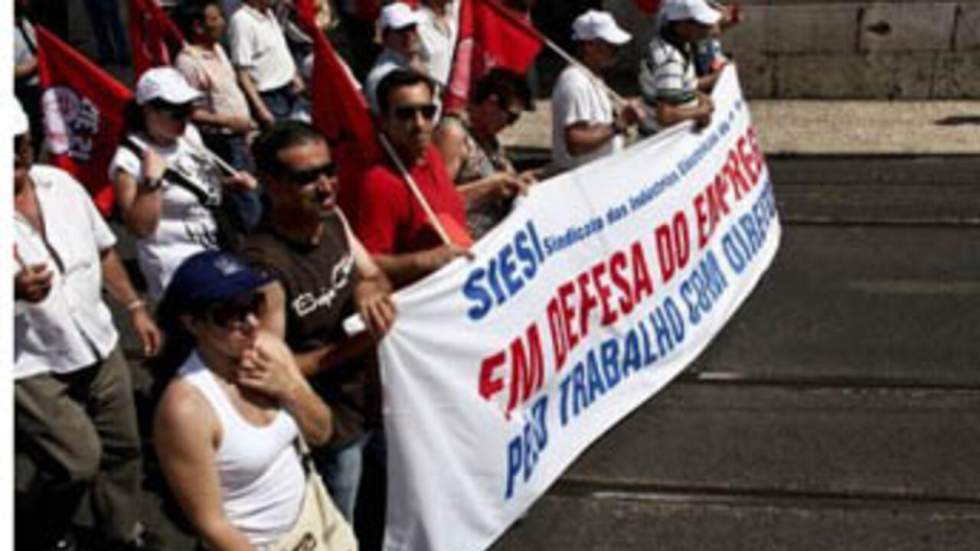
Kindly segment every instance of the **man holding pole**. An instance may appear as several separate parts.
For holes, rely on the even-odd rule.
[[[608,12],[589,10],[573,22],[573,38],[577,46],[577,57],[559,76],[552,95],[553,122],[552,145],[552,159],[557,168],[563,170],[574,168],[596,158],[620,151],[625,145],[624,132],[643,118],[643,108],[639,103],[623,99],[610,90],[599,75],[615,62],[618,47],[632,39],[631,35],[619,27]],[[614,109],[613,100],[618,110]]]
[[[340,203],[350,219],[352,228],[376,262],[397,288],[415,281],[437,270],[458,256],[465,256],[472,239],[466,228],[466,206],[497,198],[510,197],[523,191],[524,184],[517,178],[485,181],[456,188],[447,174],[444,161],[432,142],[436,106],[433,101],[433,85],[427,77],[414,71],[396,69],[386,76],[378,86],[379,121],[383,133],[381,139],[389,154],[389,161],[370,167],[359,180],[341,188]]]

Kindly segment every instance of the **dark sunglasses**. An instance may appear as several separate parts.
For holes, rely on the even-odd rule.
[[[206,317],[209,322],[216,326],[228,329],[233,329],[237,326],[246,322],[250,315],[258,315],[265,306],[265,295],[256,291],[220,303],[207,311]]]
[[[515,124],[520,118],[522,113],[522,109],[512,110],[510,102],[500,97],[497,102],[497,107],[502,111],[506,113],[506,120],[508,126]]]
[[[322,177],[332,178],[335,177],[337,170],[336,164],[332,161],[320,166],[300,171],[288,171],[288,179],[295,185],[302,187],[315,183]]]
[[[425,104],[421,105],[410,105],[395,107],[393,111],[394,115],[401,121],[409,121],[415,119],[415,118],[419,112],[425,120],[430,121],[434,119],[437,111],[437,106],[433,104]]]
[[[172,104],[164,102],[157,102],[152,105],[154,109],[174,120],[181,120],[189,118],[193,112],[194,108],[193,104],[189,103],[185,104]]]

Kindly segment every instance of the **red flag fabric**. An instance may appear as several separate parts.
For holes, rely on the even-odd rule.
[[[47,143],[53,157],[53,164],[69,172],[88,189],[101,213],[106,217],[111,213],[114,203],[113,187],[107,174],[108,166],[120,140],[124,128],[126,107],[132,98],[132,92],[99,67],[39,25],[36,29],[38,45],[38,60]]]
[[[168,65],[183,46],[184,38],[180,31],[155,0],[129,0],[129,30],[134,62],[135,79],[139,78],[146,70],[157,66]]]
[[[311,0],[296,0],[297,23],[313,40],[314,62],[310,86],[313,126],[325,136],[340,157],[342,151],[356,152],[361,161],[369,163],[381,158],[374,125],[367,102],[357,85],[353,75],[343,62],[328,39],[315,24],[315,11]]]
[[[662,0],[634,0],[637,7],[642,11],[649,14],[657,13],[659,11]]]
[[[494,67],[506,68],[521,74],[525,73],[543,46],[543,42],[527,16],[501,5],[495,0],[461,0],[459,19],[459,35],[448,85],[443,101],[445,112],[460,111],[467,103],[471,86]]]

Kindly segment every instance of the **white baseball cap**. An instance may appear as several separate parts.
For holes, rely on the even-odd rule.
[[[14,98],[11,113],[11,118],[10,122],[14,137],[15,136],[19,136],[27,133],[30,129],[29,119],[18,99]]]
[[[421,22],[421,18],[418,13],[405,3],[400,2],[396,2],[386,6],[381,10],[380,17],[380,25],[382,30],[391,29],[396,30],[400,30],[410,26],[417,25]]]
[[[720,12],[712,7],[704,0],[667,0],[662,9],[662,16],[664,20],[669,22],[691,20],[706,26],[710,26],[719,22],[722,16]]]
[[[605,11],[589,10],[576,18],[572,25],[573,31],[573,40],[582,41],[600,39],[613,45],[621,45],[630,41],[632,36],[617,25],[611,14]]]
[[[201,92],[189,85],[183,75],[172,67],[158,67],[147,70],[140,78],[136,88],[136,100],[138,105],[144,105],[149,102],[158,99],[174,105],[179,105],[192,102],[202,97]]]

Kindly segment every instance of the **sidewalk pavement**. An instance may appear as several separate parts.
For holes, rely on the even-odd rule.
[[[758,99],[749,101],[749,108],[764,150],[767,154],[800,155],[921,155],[954,154],[980,155],[980,101],[919,101],[789,100]],[[502,135],[504,145],[535,149],[549,149],[551,145],[551,116],[550,101],[539,100],[535,112],[525,113],[516,125]]]

